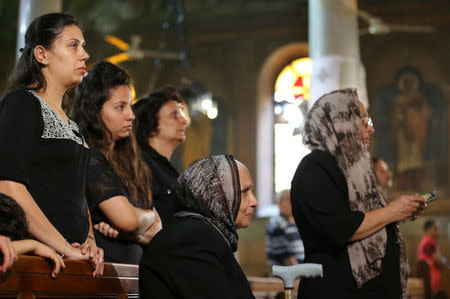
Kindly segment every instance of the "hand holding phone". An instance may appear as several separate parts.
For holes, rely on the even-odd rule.
[[[429,192],[422,195],[420,196],[426,200],[425,203],[428,204],[428,203],[437,199],[437,191],[431,191],[433,192]]]

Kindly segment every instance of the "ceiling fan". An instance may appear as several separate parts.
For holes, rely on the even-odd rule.
[[[360,36],[368,34],[375,35],[385,35],[391,32],[398,32],[421,33],[430,33],[435,31],[434,27],[426,25],[414,25],[392,24],[388,24],[383,21],[380,17],[374,16],[362,10],[358,10],[357,15],[362,19],[368,23],[368,27],[365,29],[360,29],[359,34]]]
[[[123,51],[123,52],[108,57],[104,59],[114,64],[118,64],[125,61],[132,60],[139,60],[145,58],[151,58],[169,60],[184,60],[185,53],[181,52],[175,52],[163,50],[145,50],[140,48],[140,46],[142,39],[139,35],[132,35],[130,38],[130,44],[112,35],[107,35],[103,38],[110,44]]]

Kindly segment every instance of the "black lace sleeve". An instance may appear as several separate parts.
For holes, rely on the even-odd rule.
[[[100,202],[116,196],[124,196],[128,198],[128,194],[120,179],[110,164],[102,153],[95,149],[91,148],[90,162],[88,170],[86,189],[86,196],[89,207],[92,212]]]

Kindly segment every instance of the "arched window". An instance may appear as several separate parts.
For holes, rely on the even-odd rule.
[[[274,191],[277,192],[290,188],[292,178],[299,163],[304,156],[309,153],[309,149],[303,145],[301,132],[304,118],[307,110],[307,102],[310,98],[309,90],[311,81],[312,63],[310,58],[305,57],[296,59],[284,67],[278,76],[274,88],[274,147]]]

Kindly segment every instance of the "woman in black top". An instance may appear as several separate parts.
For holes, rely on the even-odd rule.
[[[84,48],[85,44],[83,35],[76,21],[72,16],[61,13],[52,13],[37,18],[28,27],[25,37],[25,46],[22,50],[22,55],[11,76],[8,89],[0,104],[0,191],[13,197],[25,211],[28,219],[31,234],[38,240],[50,246],[63,256],[75,259],[88,259],[95,265],[94,276],[103,272],[103,251],[96,246],[84,195],[86,173],[89,155],[88,147],[76,124],[68,118],[61,105],[66,90],[80,83],[86,73],[85,62],[89,56]],[[69,246],[72,242],[83,243],[77,247]]]
[[[136,117],[134,129],[141,152],[142,157],[152,171],[151,185],[153,197],[153,202],[161,218],[164,226],[174,214],[174,202],[173,185],[175,184],[179,174],[169,161],[173,152],[185,139],[185,129],[188,123],[188,117],[184,112],[183,108],[184,101],[174,88],[168,87],[151,94],[146,98],[139,100],[133,107]]]
[[[98,231],[95,232],[97,242],[105,249],[105,261],[137,264],[142,254],[141,245],[146,245],[161,226],[158,214],[152,210],[152,196],[149,184],[150,173],[144,162],[140,159],[132,130],[132,123],[134,116],[131,106],[130,78],[126,72],[113,64],[103,61],[95,64],[91,69],[80,85],[76,87],[70,110],[71,116],[77,121],[91,149],[91,154],[88,172],[86,196],[94,224]],[[119,235],[113,234],[115,230]]]
[[[238,162],[230,155],[209,157],[196,162],[178,178],[181,190],[177,190],[177,212],[173,220],[158,233],[146,249],[140,263],[139,284],[141,298],[213,298],[217,299],[254,298],[247,280],[233,254],[237,248],[238,237],[236,230],[248,226],[253,215],[253,209],[258,204],[252,192],[252,181],[247,169],[242,163]]]
[[[402,196],[387,205],[380,190],[373,172],[367,148],[369,134],[374,131],[363,105],[358,101],[356,90],[344,89],[327,94],[317,100],[307,115],[304,130],[304,142],[313,151],[302,160],[292,181],[291,196],[294,217],[305,246],[305,262],[322,264],[324,276],[320,279],[303,278],[300,283],[298,298],[400,298],[405,295],[406,287],[407,269],[404,246],[395,222],[417,216],[424,209],[424,200],[418,195]]]

